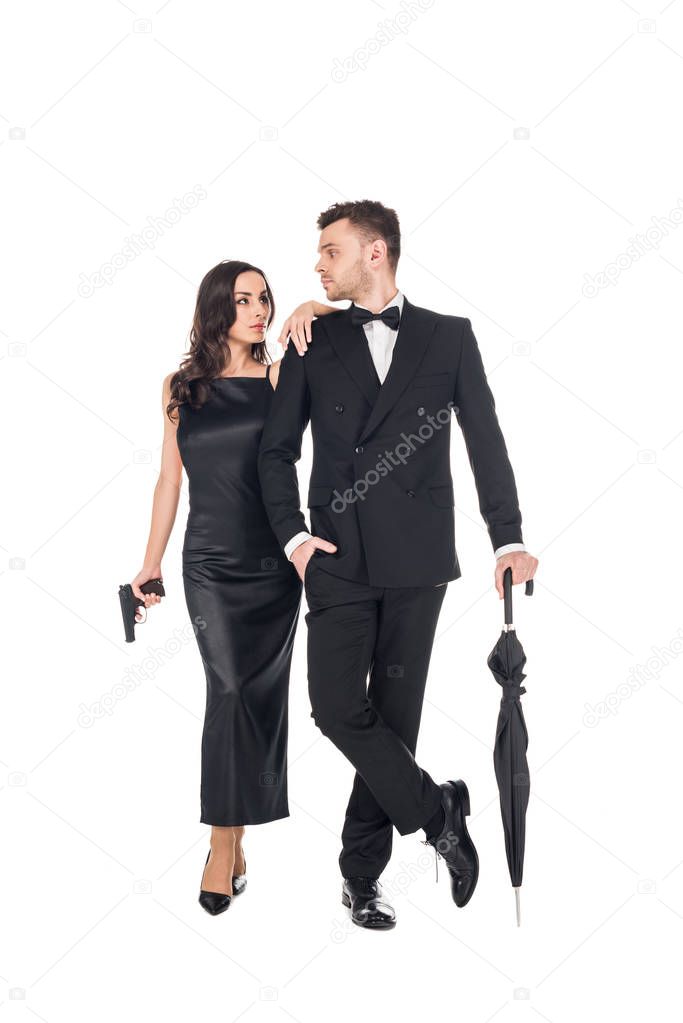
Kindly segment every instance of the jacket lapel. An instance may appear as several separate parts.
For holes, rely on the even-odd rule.
[[[374,432],[396,403],[414,376],[430,342],[437,321],[425,311],[411,304],[404,296],[404,301],[399,328],[388,372],[369,417],[358,440],[361,442]]]
[[[381,387],[372,359],[363,326],[352,326],[349,306],[336,321],[334,325],[325,325],[325,319],[321,318],[334,351],[365,397],[370,407],[374,406]]]
[[[397,336],[388,373],[381,387],[376,373],[363,327],[354,327],[351,322],[350,306],[326,332],[338,357],[364,395],[372,410],[357,441],[362,442],[374,432],[395,404],[412,379],[429,344],[436,325],[436,320],[429,312],[411,304],[404,295],[403,308]]]

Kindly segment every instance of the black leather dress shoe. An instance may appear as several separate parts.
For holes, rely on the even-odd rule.
[[[464,780],[451,781],[440,784],[445,820],[444,827],[440,834],[427,839],[424,843],[435,847],[438,879],[438,858],[440,854],[445,861],[450,875],[452,896],[454,901],[459,908],[465,906],[471,898],[478,880],[479,864],[477,852],[466,827],[465,817],[470,814],[470,804],[468,790]]]
[[[214,916],[219,914],[228,909],[233,895],[223,893],[219,893],[206,890],[200,888],[199,901],[200,905],[210,914]],[[211,851],[209,850],[205,864],[208,863]],[[232,879],[234,893],[235,878]]]
[[[388,929],[395,926],[396,919],[393,907],[381,896],[381,887],[378,880],[371,878],[357,876],[343,879],[342,894],[342,904],[351,910],[351,920],[359,926],[370,929]]]

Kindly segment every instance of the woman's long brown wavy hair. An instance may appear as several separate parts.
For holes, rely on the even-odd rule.
[[[190,333],[190,348],[170,382],[170,401],[165,411],[172,421],[174,412],[179,405],[186,403],[196,410],[204,404],[209,395],[211,381],[222,374],[229,364],[231,356],[227,337],[236,319],[234,292],[236,278],[244,272],[253,271],[263,276],[270,305],[270,314],[266,328],[272,323],[275,313],[274,298],[266,276],[261,269],[249,263],[236,260],[226,260],[213,267],[204,277],[199,287],[193,323]],[[268,365],[269,361],[264,335],[264,340],[251,344],[252,357],[261,364]]]

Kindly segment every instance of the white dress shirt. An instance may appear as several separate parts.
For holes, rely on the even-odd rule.
[[[371,320],[363,325],[373,363],[382,384],[386,378],[391,362],[398,331],[391,328],[381,320]],[[289,561],[294,550],[312,537],[307,531],[301,531],[291,538],[283,548]],[[525,545],[521,543],[510,543],[496,549],[494,553],[496,559],[511,551],[526,551]],[[402,313],[404,297],[399,290],[380,312],[395,304]]]

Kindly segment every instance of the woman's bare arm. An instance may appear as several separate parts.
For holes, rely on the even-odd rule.
[[[174,422],[170,420],[166,413],[166,408],[170,400],[170,381],[173,373],[164,378],[162,392],[163,438],[160,471],[154,491],[151,524],[142,569],[131,583],[135,595],[144,600],[146,608],[159,602],[161,598],[155,594],[144,594],[139,590],[140,584],[152,578],[162,577],[161,564],[174,524],[179,500],[182,477],[182,463],[177,444],[178,409],[174,411]]]
[[[339,312],[340,308],[319,303],[312,300],[299,305],[294,311],[284,322],[278,341],[286,350],[289,334],[299,354],[303,355],[311,341],[311,323],[315,317],[327,315],[334,312]]]
[[[315,316],[324,316],[330,313],[340,311],[339,307],[327,305],[323,303],[319,303],[314,300],[312,300],[313,307]]]

